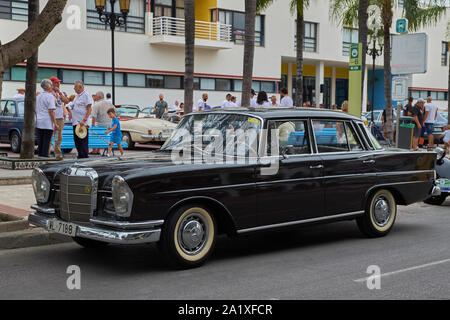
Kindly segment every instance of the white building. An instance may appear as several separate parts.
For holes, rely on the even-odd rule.
[[[132,0],[127,26],[116,31],[116,104],[154,105],[159,93],[163,93],[170,105],[176,100],[183,101],[184,47],[184,0]],[[73,82],[82,79],[91,95],[97,91],[111,92],[111,34],[98,19],[93,0],[68,0],[62,21],[39,49],[39,79],[56,76],[63,80],[62,89],[70,95],[73,91]],[[220,105],[228,91],[240,99],[242,83],[242,62],[243,52],[242,35],[244,28],[244,0],[196,0],[195,100],[199,99],[204,91],[209,94],[209,105],[214,106]],[[316,0],[305,13],[304,78],[304,100],[327,105],[340,104],[348,98],[348,49],[351,43],[357,42],[357,31],[336,26],[329,18],[328,0]],[[290,13],[289,0],[279,0],[257,18],[253,89],[274,94],[285,85],[292,95],[295,73],[295,17]],[[446,17],[436,26],[422,31],[429,35],[428,73],[412,76],[410,82],[411,93],[417,98],[431,94],[440,105],[446,105],[446,96],[449,58],[447,51],[443,52]],[[3,0],[0,4],[0,41],[5,43],[17,37],[26,27],[27,2],[20,0]],[[3,97],[12,97],[18,87],[24,87],[25,73],[24,63],[10,69],[4,74]],[[382,59],[377,59],[375,108],[384,108],[382,81]],[[319,92],[321,84],[325,84],[323,93]],[[46,0],[41,0],[41,9],[45,6]]]

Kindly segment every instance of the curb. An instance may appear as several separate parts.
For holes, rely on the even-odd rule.
[[[24,230],[20,231],[8,232],[0,233],[0,249],[13,249],[31,247],[39,246],[56,244],[61,243],[72,242],[71,238],[66,236],[54,233],[50,233],[42,228],[31,228]]]
[[[32,182],[32,181],[31,177],[20,177],[18,178],[0,178],[0,185],[16,185],[27,184],[31,184]]]
[[[23,230],[28,228],[29,226],[27,219],[26,219],[9,214],[1,212],[0,213],[0,234],[3,232],[9,232]]]

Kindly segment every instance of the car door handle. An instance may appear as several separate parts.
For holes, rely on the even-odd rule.
[[[366,164],[374,164],[375,162],[376,161],[372,159],[370,160],[364,160],[363,163]]]
[[[309,166],[310,169],[322,169],[324,166],[320,164],[320,165],[313,166]]]

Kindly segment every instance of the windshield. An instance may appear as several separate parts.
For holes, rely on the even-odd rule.
[[[134,118],[138,116],[138,113],[139,109],[134,107],[118,107],[117,106],[116,111],[117,116],[122,117],[129,117]]]
[[[205,151],[209,144],[219,143],[224,150],[232,149],[235,155],[235,149],[239,144],[239,148],[244,148],[246,154],[248,154],[250,146],[256,153],[256,147],[259,134],[262,125],[262,121],[258,118],[240,114],[214,113],[205,113],[201,114],[192,114],[184,117],[170,137],[159,150],[174,150],[178,148],[184,148],[187,142],[197,149],[200,148]],[[241,139],[245,134],[245,139]]]

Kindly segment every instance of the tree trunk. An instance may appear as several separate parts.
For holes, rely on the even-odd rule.
[[[304,28],[304,17],[302,12],[302,8],[297,8],[296,40],[297,41],[296,52],[296,81],[295,88],[296,88],[295,103],[294,104],[298,107],[302,107],[303,103],[303,50]],[[303,1],[299,1],[302,5],[303,5]]]
[[[367,10],[368,6],[368,0],[359,0],[358,17],[358,42],[362,44],[362,60],[361,64],[362,68],[361,77],[361,108],[364,104],[364,82],[367,75],[365,74],[366,70],[366,56],[368,43],[367,42],[368,32],[368,28],[367,24],[368,16]]]
[[[448,61],[449,68],[448,77],[448,90],[447,94],[448,102],[448,123],[450,126],[450,61]],[[450,41],[448,44],[449,48],[450,46]]]
[[[34,22],[30,24],[24,32],[15,39],[3,45],[0,45],[0,51],[2,67],[0,67],[0,71],[4,70],[28,59],[44,41],[57,24],[61,22],[62,18],[62,13],[66,4],[67,0],[49,0],[45,7]]]
[[[390,29],[392,22],[392,15],[393,17],[391,0],[383,0],[382,14],[383,26],[384,58],[384,76],[385,98],[386,119],[385,123],[387,134],[387,138],[392,144],[393,140],[393,119],[391,95],[391,60],[390,37]]]
[[[22,141],[20,157],[22,159],[31,159],[34,157],[35,143],[35,123],[36,91],[36,87],[38,67],[38,49],[36,49],[32,56],[27,59],[26,73],[26,77],[24,111],[24,125],[22,135]],[[37,18],[39,14],[39,0],[28,0],[28,25],[30,26]]]
[[[185,0],[185,67],[184,88],[184,92],[185,114],[191,113],[193,109],[194,97],[193,93],[194,91],[194,65],[195,43],[195,13],[194,0]]]
[[[256,9],[256,0],[245,0],[245,29],[244,46],[243,69],[243,76],[242,93],[241,106],[246,107],[250,107],[250,93],[252,88],[253,66],[254,55],[255,39],[255,31]]]

